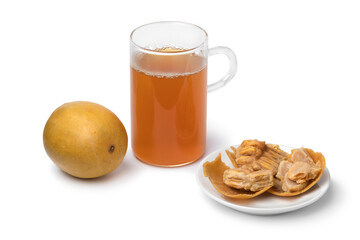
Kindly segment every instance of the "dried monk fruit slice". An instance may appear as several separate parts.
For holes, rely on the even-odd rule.
[[[253,140],[244,140],[241,145],[237,148],[231,147],[232,151],[226,149],[226,152],[234,167],[239,168],[247,169],[253,171],[264,170],[268,170],[272,171],[273,176],[277,173],[280,162],[289,158],[289,154],[280,149],[278,145],[271,144],[267,144],[263,141]]]
[[[260,187],[256,187],[258,191],[254,191],[242,189],[237,189],[229,186],[224,183],[223,178],[225,171],[230,169],[221,159],[221,154],[219,154],[214,161],[210,162],[205,162],[203,165],[203,170],[205,177],[208,177],[210,181],[216,190],[225,196],[230,198],[241,199],[247,199],[252,198],[261,194],[268,190],[272,185],[266,186],[262,188]],[[257,178],[254,175],[253,178]]]
[[[249,191],[255,192],[263,190],[265,188],[269,189],[274,183],[274,179],[271,170],[264,170],[252,171],[245,169],[237,168],[235,169],[228,169],[224,171],[223,178],[224,183],[229,186],[238,189],[251,190]]]
[[[274,195],[283,196],[293,196],[298,195],[307,191],[318,182],[322,175],[326,164],[324,156],[319,152],[314,152],[313,150],[305,148],[301,148],[297,149],[293,149],[287,161],[282,161],[279,165],[275,180],[275,185],[268,191]]]

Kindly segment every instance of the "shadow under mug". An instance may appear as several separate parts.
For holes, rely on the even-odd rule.
[[[139,160],[152,165],[168,167],[182,166],[198,160],[204,154],[206,142],[206,121],[207,93],[218,89],[224,86],[234,77],[237,67],[236,57],[233,51],[226,47],[216,47],[208,49],[208,36],[205,30],[195,25],[182,22],[155,22],[138,27],[131,33],[130,40],[131,94],[131,139],[133,152]],[[229,70],[223,78],[212,84],[207,85],[207,57],[216,54],[225,54],[229,60]]]

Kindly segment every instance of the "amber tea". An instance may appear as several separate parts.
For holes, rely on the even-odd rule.
[[[141,160],[156,165],[176,166],[188,163],[196,160],[204,153],[206,138],[206,110],[207,88],[207,74],[206,61],[203,57],[192,54],[170,55],[164,55],[142,54],[132,61],[131,73],[132,145],[135,155]],[[171,48],[164,48],[157,50],[163,52],[181,52],[181,49]]]

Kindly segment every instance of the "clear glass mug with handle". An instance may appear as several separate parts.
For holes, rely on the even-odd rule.
[[[208,36],[205,30],[195,25],[182,22],[155,22],[138,27],[131,33],[130,40],[131,94],[131,139],[133,152],[139,160],[152,165],[168,167],[182,166],[198,160],[204,154],[206,142],[206,121],[207,93],[218,89],[224,86],[234,77],[237,67],[236,57],[233,51],[226,47],[216,47],[208,49]],[[216,54],[225,54],[229,60],[229,70],[223,78],[212,84],[207,85],[207,57]]]

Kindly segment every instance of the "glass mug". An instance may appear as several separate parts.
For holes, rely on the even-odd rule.
[[[138,27],[130,35],[131,94],[131,132],[132,148],[135,155],[139,160],[152,165],[167,167],[174,167],[189,164],[199,159],[205,151],[206,139],[206,122],[207,92],[213,91],[222,87],[232,79],[236,72],[237,66],[236,57],[233,51],[226,47],[217,47],[208,49],[208,34],[201,28],[192,24],[180,22],[155,22]],[[207,83],[207,56],[216,54],[225,54],[229,59],[230,65],[228,73],[220,80],[209,85]]]

